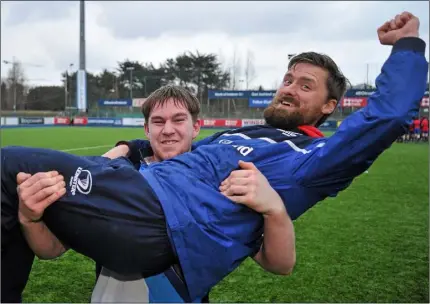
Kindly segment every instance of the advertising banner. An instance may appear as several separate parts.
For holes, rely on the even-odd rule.
[[[77,108],[82,111],[86,111],[87,107],[87,78],[86,71],[84,70],[78,70],[77,73],[77,91],[76,100]]]
[[[41,117],[20,117],[19,120],[19,124],[44,124],[44,119]]]
[[[265,124],[265,120],[263,119],[242,119],[242,125],[243,127],[257,125],[263,125]]]
[[[201,119],[200,122],[200,126],[203,127],[213,127],[226,128],[230,128],[241,127],[242,125],[242,120],[238,119]]]
[[[268,98],[272,99],[275,94],[277,92],[273,90],[267,91],[244,91],[224,90],[209,90],[208,93],[208,99],[238,99],[261,98],[266,97],[264,98]]]
[[[373,89],[350,89],[346,91],[345,96],[346,97],[368,97],[374,93],[376,91]]]
[[[87,125],[98,126],[118,126],[122,125],[122,119],[120,118],[93,118],[89,117],[87,121]]]
[[[75,117],[74,120],[74,125],[87,125],[88,121],[88,118],[86,117]]]
[[[249,94],[248,91],[233,91],[231,90],[227,91],[209,90],[208,93],[208,99],[229,99],[242,98],[246,99],[249,98]]]
[[[123,118],[122,121],[123,126],[144,126],[145,120],[144,118]]]
[[[341,106],[344,107],[363,107],[367,105],[367,97],[343,97],[341,101]]]
[[[253,98],[253,97],[248,99],[249,103],[249,107],[252,107],[257,108],[255,107],[261,108],[259,107],[263,108],[267,107],[271,102],[272,101],[272,97],[259,97]]]
[[[375,92],[375,90],[371,89],[350,89],[345,93],[345,97],[341,100],[340,105],[342,107],[363,107],[367,105],[367,98]],[[429,107],[429,91],[425,91],[420,106],[423,107]]]
[[[99,106],[132,106],[132,100],[130,99],[100,99],[99,102]]]
[[[146,100],[146,98],[134,98],[132,101],[132,105],[133,107],[137,107],[140,108]]]
[[[57,125],[69,125],[70,123],[70,118],[68,117],[55,117],[54,120],[54,124]]]
[[[18,125],[19,123],[19,119],[16,117],[5,117],[5,125]]]
[[[44,124],[47,125],[53,125],[55,121],[55,117],[45,117],[44,120]]]

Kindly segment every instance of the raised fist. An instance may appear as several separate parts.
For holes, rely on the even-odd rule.
[[[398,15],[393,19],[384,23],[377,31],[379,40],[382,45],[393,45],[400,39],[406,37],[418,37],[419,23],[419,19],[410,13],[408,12],[403,12],[402,14]]]

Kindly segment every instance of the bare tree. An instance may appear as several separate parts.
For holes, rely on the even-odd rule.
[[[7,97],[8,93],[7,86],[7,79],[5,78],[1,78],[1,83],[0,100],[1,108],[2,110],[6,110],[8,109],[7,104]]]
[[[248,50],[247,53],[246,63],[244,72],[245,76],[246,91],[247,90],[248,90],[250,85],[255,78],[255,74],[254,59],[254,55],[252,51]]]
[[[242,81],[241,76],[241,64],[239,56],[236,47],[234,49],[233,56],[231,64],[229,73],[230,75],[230,88],[231,90],[235,90],[237,89],[240,82]],[[228,99],[227,102],[227,113],[229,118],[232,111],[231,110],[231,106],[233,107],[233,111],[236,112],[237,107],[236,106],[236,100],[234,99]]]
[[[241,62],[236,47],[235,47],[233,55],[232,62],[230,70],[231,80],[230,84],[230,88],[233,90],[237,89],[238,85],[241,80]]]
[[[226,60],[223,52],[221,48],[220,48],[217,55],[219,63],[220,63],[220,67],[224,72],[228,72],[228,66],[227,68],[228,64],[227,65]]]

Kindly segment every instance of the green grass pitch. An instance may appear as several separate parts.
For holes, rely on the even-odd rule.
[[[263,272],[250,258],[213,289],[210,295],[211,302],[409,302],[429,303],[429,195],[429,173],[428,144],[405,144],[395,144],[374,163],[369,172],[358,177],[348,189],[335,198],[325,200],[313,208],[295,222],[297,245],[297,263],[293,274],[287,278]],[[94,262],[74,252],[69,252],[56,260],[46,261],[36,260],[24,296],[24,302],[88,302],[95,282]],[[101,155],[118,140],[143,137],[142,128],[98,128],[60,127],[53,128],[1,129],[1,145],[22,145],[66,150],[79,155]],[[214,130],[202,130],[200,138],[213,134]]]

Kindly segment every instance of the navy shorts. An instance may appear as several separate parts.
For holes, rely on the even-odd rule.
[[[29,247],[23,235],[19,226],[14,227],[16,228],[7,231],[6,232],[2,226],[1,251],[1,303],[22,303],[22,293],[27,283],[34,259],[34,253]]]
[[[139,271],[145,278],[162,272],[177,261],[168,236],[165,217],[158,199],[144,178],[126,158],[112,160],[102,157],[83,157],[47,149],[19,147],[6,147],[1,149],[2,181],[2,231],[11,231],[18,223],[18,205],[16,176],[18,172],[34,173],[56,170],[65,177],[67,191],[66,195],[45,210],[43,220],[48,227],[64,245],[92,259],[113,271],[123,274],[134,274]]]

